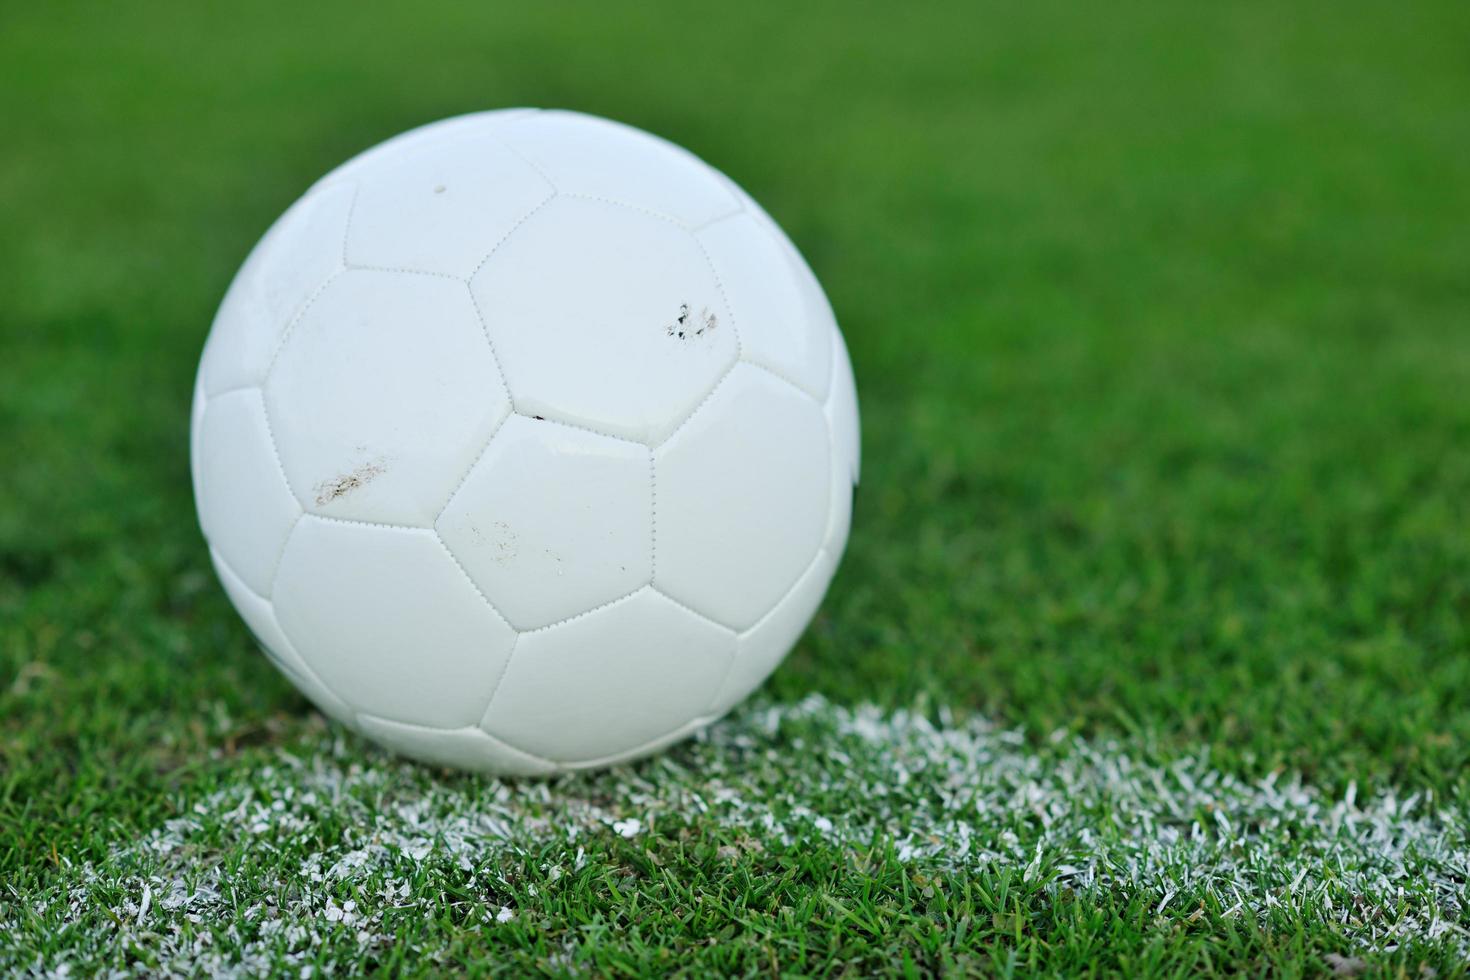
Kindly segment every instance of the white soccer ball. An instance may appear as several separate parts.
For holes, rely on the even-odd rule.
[[[541,774],[632,759],[682,738],[743,700],[787,654],[820,603],[846,542],[859,460],[858,413],[852,369],[828,302],[810,270],[771,218],[726,177],[678,147],[621,124],[564,111],[509,110],[451,118],[383,142],[328,174],[278,220],[248,257],[224,298],[203,353],[192,410],[192,474],[201,524],[223,587],[267,654],[324,712],[398,752],[429,762],[505,774]]]

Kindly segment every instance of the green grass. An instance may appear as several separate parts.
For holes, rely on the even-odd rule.
[[[257,784],[265,798],[288,785],[260,774],[284,754],[382,773],[393,801],[450,793],[473,811],[496,784],[397,768],[353,739],[334,747],[307,706],[258,654],[215,583],[192,514],[185,437],[194,366],[216,303],[245,252],[271,220],[317,176],[358,149],[415,124],[470,109],[520,104],[575,107],[640,125],[684,144],[736,178],[784,224],[824,281],[851,346],[862,397],[865,460],[850,549],[822,613],[764,697],[946,709],[1016,728],[1043,759],[1057,730],[1167,766],[1206,750],[1211,769],[1246,782],[1296,772],[1326,800],[1429,793],[1459,854],[1460,909],[1465,907],[1464,821],[1470,792],[1470,78],[1470,9],[1459,3],[1072,7],[1059,5],[785,6],[551,5],[110,6],[57,1],[0,12],[0,923],[0,966],[164,966],[165,941],[127,920],[125,884],[225,862],[236,891],[180,930],[210,930],[225,967],[246,907],[296,894],[301,863],[369,812],[344,805],[277,852],[260,852],[204,801]],[[1171,903],[1115,881],[1080,890],[1002,858],[977,866],[900,860],[886,829],[861,846],[812,837],[750,849],[716,816],[673,812],[631,838],[593,829],[579,845],[532,835],[467,872],[443,854],[390,869],[409,883],[413,914],[387,915],[385,945],[324,931],[315,963],[402,970],[789,972],[1312,973],[1357,956],[1372,973],[1463,972],[1463,945],[1423,939],[1378,951],[1313,907],[1227,918],[1205,893]],[[668,769],[707,759],[696,746],[627,773],[552,785],[546,803],[701,777]],[[144,859],[127,848],[203,805],[195,849]],[[284,939],[261,955],[279,969],[296,950]],[[510,924],[477,912],[513,907]]]

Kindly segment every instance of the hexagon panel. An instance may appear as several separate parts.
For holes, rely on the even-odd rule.
[[[800,638],[822,601],[835,570],[835,561],[826,551],[820,551],[806,571],[768,614],[739,637],[734,661],[711,708],[712,714],[723,714],[742,701],[770,675]]]
[[[490,606],[454,562],[432,530],[392,528],[325,520],[307,515],[289,540],[278,574],[275,605],[278,621],[300,656],[333,692],[357,709],[404,723],[451,728],[477,723],[514,646],[517,635]]]
[[[237,389],[206,403],[199,424],[196,500],[201,526],[208,541],[225,559],[250,589],[262,596],[270,595],[274,568],[287,536],[302,511],[286,484],[272,446],[261,395],[258,389]]]
[[[807,320],[814,326],[826,325],[836,335],[838,328],[830,302],[806,259],[782,228],[759,203],[734,182],[721,175],[730,191],[741,204],[743,212],[750,217],[776,241],[788,260],[800,291]],[[817,397],[824,398],[828,382],[824,379]]]
[[[581,762],[602,759],[634,750],[701,715],[718,688],[731,660],[736,636],[647,588],[625,599],[559,625],[521,635],[515,654],[488,708],[481,727],[518,748],[557,762]]]
[[[735,360],[739,344],[719,287],[705,254],[691,235],[668,221],[626,207],[583,199],[557,198],[519,227],[475,277],[471,286],[520,413],[564,421],[638,441],[657,441],[685,417]]]
[[[406,724],[366,714],[358,716],[364,733],[397,751],[419,761],[434,765],[513,776],[539,776],[551,774],[555,768],[553,764],[522,752],[494,738],[478,727],[471,726],[447,730]]]
[[[210,556],[217,574],[227,594],[264,654],[316,707],[329,717],[349,725],[354,724],[354,716],[350,707],[324,686],[298,655],[280,627],[271,604],[248,588],[230,568],[228,564],[214,548],[210,548]]]
[[[322,188],[351,180],[363,173],[391,163],[395,159],[427,143],[448,139],[470,132],[482,133],[494,130],[515,117],[540,111],[533,108],[508,108],[454,116],[410,129],[372,146],[339,165],[319,180],[313,188]]]
[[[309,511],[333,517],[429,527],[476,452],[510,411],[509,399],[465,285],[437,277],[353,269],[333,280],[289,335],[266,384],[266,396],[276,440],[292,488]]]
[[[532,629],[556,622],[623,595],[648,582],[651,575],[651,468],[647,448],[553,422],[513,416],[501,428],[435,523],[442,539],[497,608],[518,629]]]
[[[549,183],[494,135],[495,126],[466,126],[423,146],[404,150],[361,174],[345,251],[349,264],[410,269],[467,277],[503,237],[555,192]]]
[[[742,213],[712,224],[697,234],[716,269],[741,338],[742,358],[775,370],[820,400],[825,399],[830,375],[831,342],[830,317],[813,319],[808,306],[807,287],[782,242],[750,214]]]
[[[633,128],[609,120],[563,111],[544,111],[513,119],[503,130],[505,140],[549,177],[560,192],[608,199],[661,213],[689,226],[697,226],[739,209],[739,203],[718,173],[683,148]]]
[[[655,451],[655,587],[705,614],[738,630],[750,626],[768,612],[808,566],[821,543],[827,523],[830,452],[821,406],[806,394],[760,368],[741,363],[679,431]]]
[[[558,770],[565,771],[591,770],[621,764],[649,756],[685,739],[709,723],[713,719],[707,714],[702,713],[699,717],[694,718],[683,725],[630,748],[622,749],[613,754],[592,759],[580,760],[558,764]]]
[[[837,449],[850,471],[852,484],[859,483],[861,455],[859,412],[854,374],[845,343],[839,331],[833,329],[834,348],[833,379],[824,410],[828,418]]]
[[[290,207],[257,244],[234,279],[218,311],[201,360],[200,379],[208,396],[262,382],[286,328],[312,295],[342,266],[343,240],[355,189],[347,184],[309,193]]]

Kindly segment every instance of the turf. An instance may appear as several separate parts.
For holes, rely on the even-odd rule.
[[[0,750],[0,968],[44,971],[353,969],[587,972],[1201,973],[1464,972],[1470,740],[1470,112],[1469,7],[1451,2],[1411,5],[868,5],[401,5],[110,6],[57,1],[0,13]],[[751,776],[749,756],[696,745],[634,770],[530,790],[400,768],[346,735],[339,742],[257,653],[214,582],[193,518],[185,453],[189,391],[203,335],[231,274],[262,229],[314,178],[354,151],[414,124],[471,109],[518,104],[567,106],[620,118],[683,143],[735,177],[784,224],[824,281],[852,349],[862,397],[865,460],[851,544],[822,614],[762,696],[774,712],[805,697],[994,723],[1043,761],[1057,744],[1110,745],[1163,771],[1192,757],[1241,786],[1295,780],[1350,815],[1416,796],[1442,863],[1399,866],[1411,912],[1432,879],[1446,930],[1395,937],[1312,902],[1270,907],[1274,884],[1244,883],[1261,904],[1234,916],[1200,887],[1163,905],[1151,888],[1189,871],[1082,880],[996,848],[986,861],[959,864],[899,853],[899,827],[876,821],[871,838],[759,835],[696,807],[651,821],[630,799],[603,800],[612,822],[589,821],[576,839],[513,834],[462,869],[451,845],[323,887],[304,866],[362,820],[346,794],[273,850],[255,847],[218,801],[293,798],[315,784],[261,774],[285,758],[376,774],[393,802],[544,792],[547,809],[636,786],[700,785],[699,764],[731,767],[778,812],[822,798],[862,826],[864,792],[822,797],[822,771],[793,764],[789,788]],[[249,932],[245,912],[320,896],[310,930],[288,915],[270,943]],[[797,758],[823,734],[760,736],[756,710],[729,727]],[[226,899],[198,901],[190,869],[226,868]],[[135,850],[202,806],[197,825],[150,857]],[[191,932],[208,933],[213,960],[187,957]],[[1018,798],[1012,830],[1022,840],[1030,817]],[[1267,835],[1283,865],[1307,860]]]

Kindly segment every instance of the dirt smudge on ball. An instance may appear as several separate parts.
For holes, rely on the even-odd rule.
[[[364,463],[347,473],[319,483],[314,486],[315,501],[318,506],[324,506],[349,494],[370,482],[387,471],[385,460],[378,459]]]
[[[666,325],[665,331],[668,336],[683,340],[699,337],[715,329],[718,325],[718,317],[706,307],[701,308],[697,315],[693,314],[689,303],[683,303],[673,321]]]

